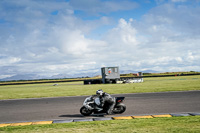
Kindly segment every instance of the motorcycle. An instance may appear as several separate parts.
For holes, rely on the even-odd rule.
[[[100,103],[100,99],[98,97],[90,96],[91,97],[87,97],[83,103],[83,105],[80,109],[80,113],[85,116],[88,116],[92,114],[92,113],[95,114],[106,113],[109,108],[110,105],[107,103],[105,103],[103,107],[99,107]],[[120,114],[124,112],[125,112],[126,108],[126,106],[123,102],[125,98],[126,97],[115,97],[116,103],[115,101],[115,105],[113,109],[113,113],[116,114]]]

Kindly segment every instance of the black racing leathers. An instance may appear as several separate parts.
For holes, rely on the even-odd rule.
[[[115,98],[113,97],[109,94],[104,92],[102,96],[99,96],[100,100],[100,104],[101,102],[100,106],[103,107],[105,103],[108,103],[109,105],[109,107],[107,111],[107,114],[112,114],[113,109],[115,105]]]

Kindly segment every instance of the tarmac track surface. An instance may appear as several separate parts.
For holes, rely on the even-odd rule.
[[[172,92],[150,93],[128,94],[124,94],[112,95],[115,96],[126,96],[124,103],[127,107],[127,111],[122,114],[100,116],[94,115],[87,117],[82,116],[79,111],[84,99],[88,96],[68,97],[49,98],[33,99],[29,99],[7,100],[0,100],[0,123],[24,122],[29,121],[55,120],[72,119],[90,118],[101,117],[125,116],[135,115],[156,114],[182,113],[200,112],[200,91],[189,91],[185,92]]]

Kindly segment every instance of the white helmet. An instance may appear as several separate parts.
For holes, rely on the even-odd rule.
[[[96,93],[98,96],[102,96],[103,94],[103,90],[101,89],[99,90],[97,90]]]

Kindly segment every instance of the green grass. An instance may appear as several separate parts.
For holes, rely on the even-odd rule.
[[[144,133],[148,132],[157,133],[169,133],[174,132],[187,133],[191,132],[192,133],[199,133],[200,131],[200,116],[188,116],[186,117],[181,117],[161,118],[143,119],[121,120],[97,121],[89,122],[77,122],[61,124],[41,125],[22,126],[14,127],[6,127],[0,128],[0,132],[19,133],[45,133],[43,132],[50,133],[61,132],[70,133],[92,133],[96,132],[111,133],[109,132],[116,133],[135,133],[133,132]]]
[[[158,92],[175,91],[177,91],[200,90],[200,75],[195,75],[197,76],[190,76],[164,77],[144,78],[144,82],[142,83],[120,84],[103,84],[87,85],[83,85],[83,82],[71,82],[57,83],[59,84],[56,86],[52,86],[56,83],[31,84],[19,85],[10,85],[0,86],[0,99],[15,99],[32,98],[51,97],[72,96],[91,95],[95,93],[97,89],[102,89],[106,92],[110,93],[111,94],[134,93]]]
[[[200,90],[200,75],[194,76],[182,76],[172,77],[144,78],[144,83],[118,84],[105,84],[89,85],[85,85],[81,82],[68,82],[60,83],[56,86],[52,86],[56,83],[33,84],[19,85],[12,85],[0,86],[0,99],[10,99],[29,98],[50,97],[71,96],[90,95],[94,94],[97,89],[102,89],[107,92],[112,94],[129,93],[135,93],[156,92],[177,91]],[[19,133],[42,133],[46,132],[50,133],[59,132],[87,133],[100,132],[105,132],[124,133],[135,132],[144,133],[145,132],[163,133],[179,132],[184,133],[189,132],[196,133],[200,132],[200,116],[191,116],[187,117],[179,117],[163,118],[143,119],[121,120],[102,121],[84,122],[77,122],[62,124],[38,125],[23,126],[11,127],[4,127],[0,128],[0,132]]]

